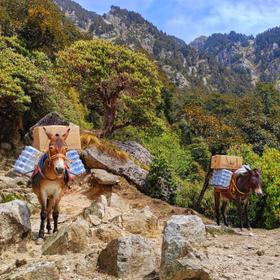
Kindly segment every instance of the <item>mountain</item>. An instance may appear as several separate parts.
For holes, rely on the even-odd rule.
[[[257,81],[268,82],[277,82],[280,77],[280,27],[276,27],[259,34],[255,37],[236,33],[233,31],[228,34],[219,34],[221,33],[214,34],[208,37],[200,37],[191,42],[190,46],[194,47],[201,54],[212,56],[221,65],[225,67],[229,67],[233,72],[245,75],[247,75],[254,85]]]
[[[124,44],[129,46],[133,49],[143,49],[156,60],[162,69],[175,84],[180,88],[198,86],[203,86],[209,89],[224,92],[233,92],[239,94],[247,90],[251,87],[251,82],[247,75],[240,74],[220,64],[211,56],[206,53],[202,53],[197,49],[187,44],[182,40],[161,31],[151,23],[144,19],[140,14],[116,7],[112,6],[109,12],[101,16],[93,12],[89,12],[76,3],[70,0],[55,0],[55,2],[66,15],[73,20],[76,25],[89,32],[95,37],[107,39],[119,44]]]

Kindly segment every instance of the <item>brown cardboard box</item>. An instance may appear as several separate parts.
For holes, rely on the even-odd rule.
[[[44,152],[48,150],[49,140],[42,126],[38,126],[33,129],[33,146],[37,149]],[[74,125],[70,125],[70,131],[66,141],[69,150],[72,149],[78,150],[81,149],[80,133],[80,129],[79,126]],[[58,134],[62,135],[67,132],[68,126],[54,125],[50,125],[52,126],[44,126],[46,128],[47,132],[49,132],[53,134]]]
[[[218,155],[214,155],[216,156],[212,156],[211,163],[211,168],[214,169],[239,169],[242,165],[243,161],[242,157],[234,156]]]

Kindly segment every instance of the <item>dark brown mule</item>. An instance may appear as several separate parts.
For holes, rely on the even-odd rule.
[[[240,226],[241,230],[243,227],[242,214],[244,209],[245,217],[245,226],[250,229],[250,225],[248,217],[248,207],[249,197],[250,191],[261,197],[263,194],[261,186],[260,171],[256,169],[252,170],[247,169],[247,172],[239,175],[233,175],[233,177],[230,188],[225,190],[214,188],[215,203],[216,219],[218,226],[220,223],[220,211],[219,213],[220,205],[220,199],[223,199],[221,210],[223,219],[225,225],[228,226],[228,223],[226,217],[226,208],[229,201],[235,201],[240,221]],[[242,210],[241,204],[243,200],[244,207]]]
[[[44,129],[50,141],[48,150],[46,154],[46,158],[42,166],[38,166],[38,171],[39,179],[36,183],[32,178],[32,188],[35,194],[36,194],[41,205],[41,221],[39,233],[38,238],[44,238],[44,233],[45,221],[47,218],[47,228],[49,234],[51,230],[50,217],[51,211],[52,211],[54,223],[54,228],[53,232],[56,232],[58,229],[59,203],[64,193],[66,184],[65,181],[65,170],[67,167],[66,161],[66,157],[67,145],[65,141],[69,134],[70,129],[68,129],[66,133],[61,136],[57,134],[53,135],[47,132],[45,128]]]

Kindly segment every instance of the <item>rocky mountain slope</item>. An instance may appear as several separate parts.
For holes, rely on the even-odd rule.
[[[187,44],[182,40],[158,30],[153,24],[145,20],[140,14],[122,9],[118,7],[112,6],[110,11],[102,16],[99,16],[94,13],[89,12],[76,3],[70,0],[54,0],[64,13],[68,16],[81,28],[92,33],[93,36],[111,40],[117,43],[129,45],[132,49],[143,49],[157,61],[163,70],[179,88],[198,86],[204,86],[212,90],[218,90],[222,92],[233,92],[238,93],[243,92],[251,86],[250,80],[246,75],[242,75],[220,64],[211,57],[206,54],[200,52]]]
[[[141,48],[145,50],[154,58],[155,58],[174,83],[181,88],[202,85],[212,90],[218,90],[224,92],[233,92],[238,93],[243,92],[259,81],[266,82],[278,82],[280,75],[280,27],[276,27],[259,34],[255,37],[237,33],[233,31],[228,34],[217,33],[208,37],[202,36],[196,39],[188,45],[184,41],[160,31],[151,23],[145,20],[140,14],[116,7],[112,6],[110,11],[102,16],[84,9],[78,4],[70,0],[55,0],[64,13],[68,16],[81,28],[90,32],[95,36],[115,41],[115,42],[128,45],[134,49]]]
[[[257,81],[270,82],[277,82],[280,75],[279,61],[280,57],[280,50],[279,46],[280,40],[280,27],[275,27],[257,35],[256,37],[243,35],[244,34],[238,34],[232,31],[228,34],[214,34],[208,37],[200,37],[194,40],[190,45],[199,51],[200,54],[206,54],[214,58],[221,65],[228,67],[236,73],[247,76],[252,82],[254,85]]]

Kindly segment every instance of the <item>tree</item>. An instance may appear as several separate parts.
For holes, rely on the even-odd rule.
[[[18,122],[22,121],[23,114],[27,111],[31,109],[42,114],[46,113],[51,106],[52,101],[51,98],[52,93],[51,84],[51,77],[49,73],[42,68],[47,67],[47,62],[48,60],[43,53],[37,53],[37,66],[34,62],[35,56],[24,48],[20,41],[16,37],[8,38],[0,35],[0,117],[1,125],[0,142],[3,137],[13,137],[16,129],[23,126]],[[39,64],[40,60],[44,66]]]
[[[52,0],[0,0],[0,29],[5,36],[18,35],[26,44],[29,50],[39,50],[43,51],[52,57],[60,49],[64,48],[64,46],[83,36],[69,19],[66,18]]]
[[[100,132],[100,136],[107,136],[111,134],[116,130],[131,125],[139,126],[148,124],[153,119],[155,110],[160,101],[161,82],[158,77],[157,67],[144,55],[133,51],[126,47],[116,45],[104,40],[92,40],[88,41],[80,41],[76,42],[70,47],[58,53],[57,70],[65,84],[78,90],[81,94],[81,99],[89,108],[96,104],[101,106],[103,118],[103,124]]]

